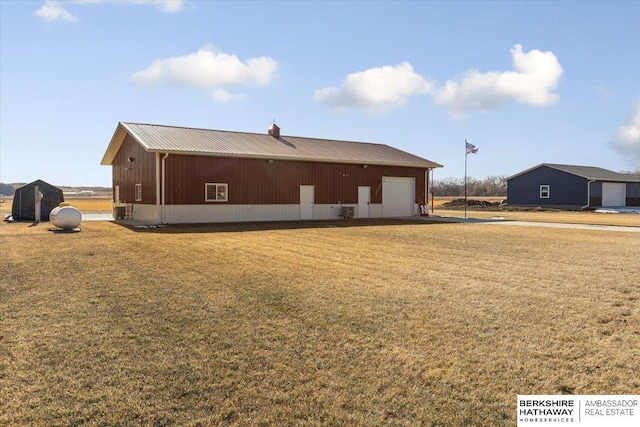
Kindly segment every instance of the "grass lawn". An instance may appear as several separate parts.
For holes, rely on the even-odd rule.
[[[634,233],[475,224],[433,224],[415,221],[354,221],[344,228],[345,221],[270,227],[214,225],[135,231],[110,222],[85,222],[79,233],[53,233],[49,224],[0,224],[0,425],[140,425],[147,426],[291,425],[406,426],[423,425],[514,426],[516,394],[640,394],[640,238]]]
[[[507,220],[532,221],[535,222],[550,222],[580,224],[630,226],[640,227],[640,214],[628,214],[597,213],[594,211],[567,211],[551,209],[545,210],[530,209],[529,211],[525,210],[514,210],[514,208],[508,207],[477,208],[475,207],[468,207],[467,212],[467,217],[476,219],[503,218]],[[433,214],[438,216],[460,218],[464,217],[464,207],[447,208],[442,205],[454,199],[450,197],[440,197],[435,199],[434,204]],[[498,202],[501,198],[489,197],[474,197],[473,200],[484,200],[492,202]]]
[[[467,210],[467,217],[477,219],[503,218],[507,220],[541,222],[580,224],[605,225],[640,227],[640,214],[635,214],[627,213],[623,214],[603,213],[598,213],[590,211],[495,211]],[[433,212],[434,215],[445,217],[464,218],[464,210],[445,210],[436,208]]]

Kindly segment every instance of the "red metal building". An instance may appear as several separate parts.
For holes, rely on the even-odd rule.
[[[185,223],[331,219],[347,215],[361,218],[414,216],[419,213],[418,204],[428,201],[429,172],[441,165],[386,145],[288,136],[281,135],[280,130],[275,124],[264,134],[225,131],[130,123],[119,123],[100,164],[112,166],[114,214],[147,223]]]

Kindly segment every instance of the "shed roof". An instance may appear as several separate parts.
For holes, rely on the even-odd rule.
[[[625,174],[612,171],[598,167],[559,164],[543,163],[536,166],[506,178],[509,180],[525,174],[542,167],[548,167],[591,180],[614,182],[640,182],[640,175],[636,174]]]
[[[442,165],[389,146],[380,144],[288,136],[275,137],[265,134],[204,129],[120,122],[101,161],[101,165],[111,165],[127,134],[131,135],[147,152],[154,152],[192,155],[274,159],[339,163],[354,163],[431,168],[443,167]]]
[[[53,185],[40,179],[38,179],[34,181],[27,184],[23,185],[16,189],[16,191],[19,191],[31,189],[37,186],[41,189],[39,190],[46,189],[44,188],[51,190],[51,189],[59,191],[61,191],[60,189]]]

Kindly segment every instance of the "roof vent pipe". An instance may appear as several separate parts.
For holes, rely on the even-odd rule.
[[[272,126],[268,131],[268,134],[273,137],[277,139],[281,138],[280,137],[280,129],[274,122]]]

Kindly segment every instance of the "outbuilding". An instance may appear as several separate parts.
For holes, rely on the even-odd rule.
[[[413,216],[419,214],[419,203],[427,204],[429,194],[429,172],[441,165],[387,145],[290,136],[283,136],[276,124],[263,134],[120,122],[117,127],[100,164],[112,166],[114,215],[148,223],[194,223],[329,219],[344,217],[369,218]]]
[[[63,191],[60,189],[42,180],[36,180],[15,190],[12,207],[12,219],[15,221],[36,221],[36,205],[40,204],[40,221],[49,221],[49,215],[52,209],[64,201]],[[35,199],[38,197],[39,201]]]
[[[564,209],[581,209],[605,207],[640,207],[640,174],[624,174],[597,167],[544,163],[507,178],[507,201],[509,205],[550,207]]]

